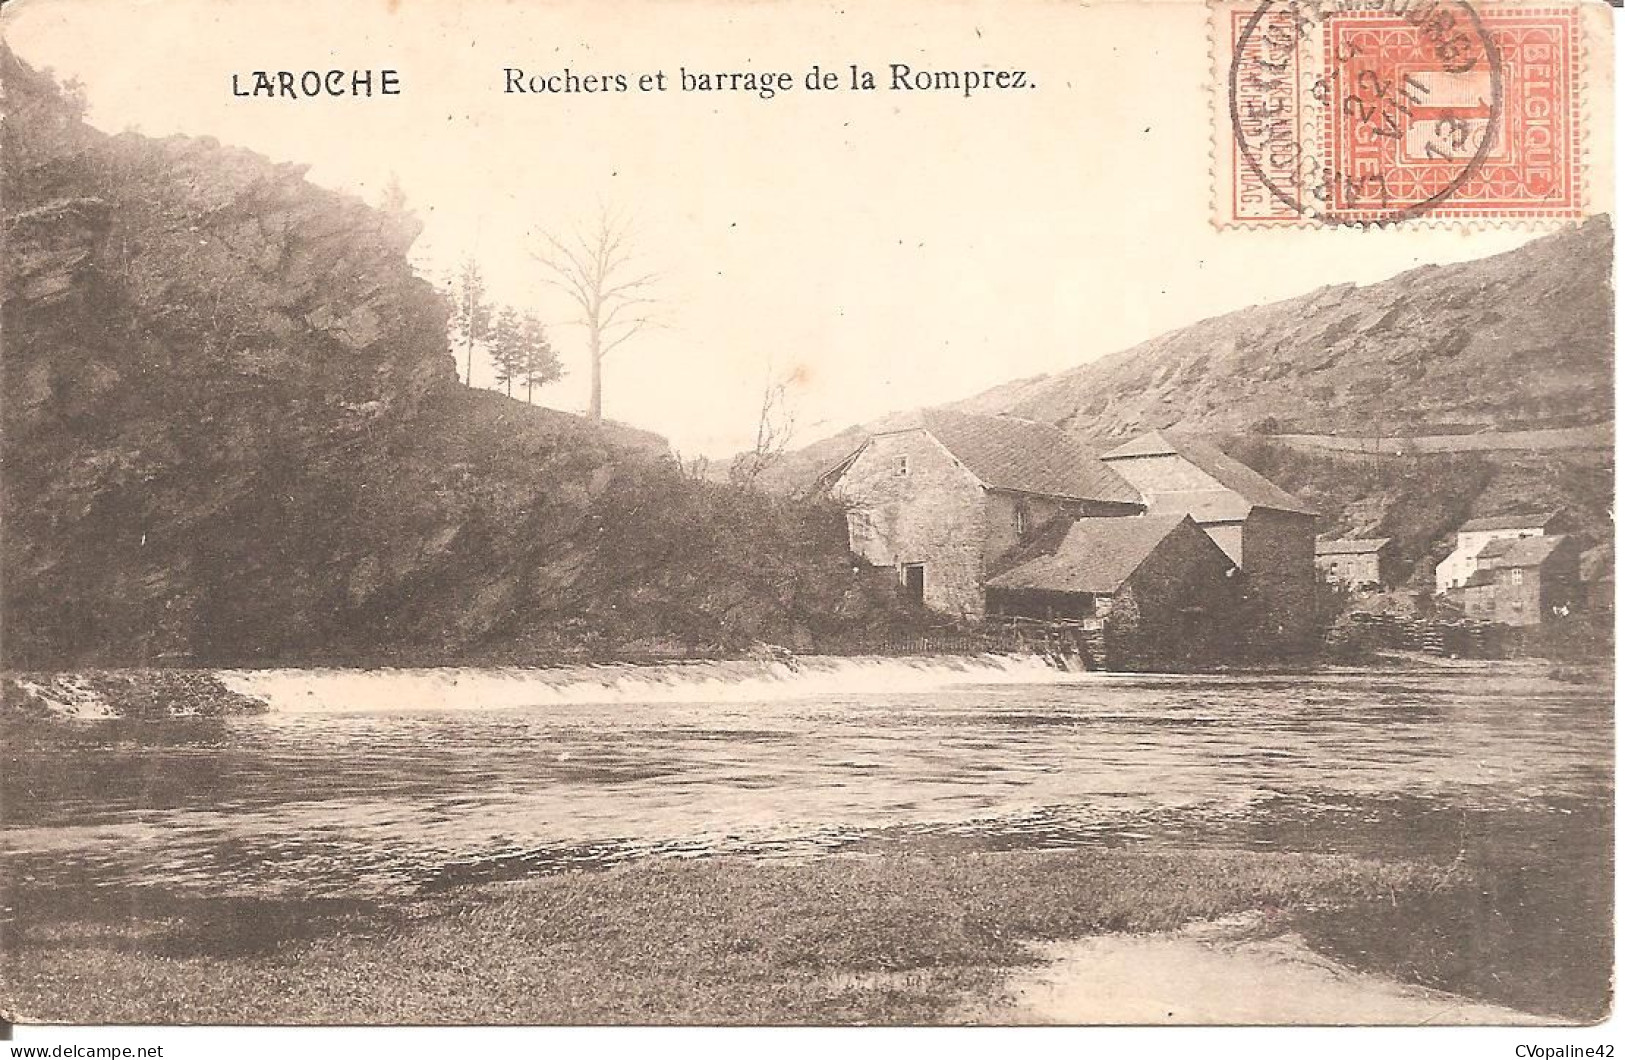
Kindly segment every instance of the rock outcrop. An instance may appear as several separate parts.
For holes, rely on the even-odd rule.
[[[659,438],[461,388],[446,343],[447,305],[407,262],[416,220],[310,184],[303,169],[205,139],[105,135],[82,123],[80,102],[0,46],[4,95],[3,461],[4,661],[13,666],[394,659],[539,659],[657,639],[704,647],[824,635],[890,606],[856,597],[839,513],[731,493],[684,478]]]

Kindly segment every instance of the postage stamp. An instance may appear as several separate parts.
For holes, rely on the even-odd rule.
[[[1215,4],[1215,222],[1221,225],[1381,225],[1425,218],[1447,221],[1558,221],[1581,217],[1585,204],[1585,127],[1583,9],[1572,5],[1475,4],[1462,0],[1248,0]]]

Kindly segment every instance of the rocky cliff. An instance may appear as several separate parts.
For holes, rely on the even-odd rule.
[[[702,647],[821,636],[888,619],[890,605],[854,589],[840,513],[815,506],[792,506],[686,480],[660,439],[460,388],[446,344],[446,305],[405,259],[417,222],[308,183],[302,169],[204,139],[107,136],[82,123],[80,102],[0,46],[5,103],[3,341],[4,656],[8,665],[390,658],[537,658],[659,641]]]

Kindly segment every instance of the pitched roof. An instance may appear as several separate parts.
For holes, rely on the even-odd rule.
[[[1557,512],[1542,512],[1522,514],[1504,514],[1473,519],[1461,525],[1457,532],[1467,532],[1491,530],[1545,528],[1557,518]]]
[[[1476,570],[1462,583],[1464,588],[1480,587],[1494,584],[1494,574],[1488,570]]]
[[[1178,451],[1164,432],[1157,430],[1150,430],[1138,435],[1101,455],[1101,459],[1108,461],[1131,457],[1176,455]]]
[[[1195,465],[1244,501],[1249,508],[1258,507],[1298,514],[1316,515],[1314,510],[1252,469],[1224,453],[1212,444],[1181,432],[1153,430],[1140,435],[1102,455],[1100,459],[1105,462],[1146,457],[1177,455]]]
[[[1483,565],[1504,555],[1518,539],[1514,538],[1500,538],[1491,540],[1483,545],[1474,556],[1476,564]]]
[[[839,460],[820,472],[813,481],[813,489],[826,489],[841,477],[850,467],[868,444],[868,438],[858,445]]]
[[[1031,556],[988,580],[988,588],[1080,593],[1113,593],[1179,525],[1189,518],[1184,515],[1144,515],[1118,518],[1086,518],[1075,521],[1052,553]]]
[[[1316,541],[1315,555],[1369,554],[1378,552],[1390,543],[1391,538],[1347,538]]]
[[[1563,535],[1548,535],[1511,539],[1501,539],[1488,543],[1478,555],[1478,564],[1481,569],[1490,568],[1499,569],[1533,567],[1541,564],[1566,542],[1567,538]],[[1492,554],[1492,546],[1496,546]]]
[[[1066,498],[1140,504],[1138,492],[1091,453],[1078,438],[1053,425],[1005,416],[986,416],[946,410],[930,410],[922,413],[922,425],[986,487]]]

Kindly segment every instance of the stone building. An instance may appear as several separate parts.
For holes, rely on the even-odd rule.
[[[1091,572],[1088,549],[1111,538],[1109,531],[1093,525],[1060,549],[1074,524],[1149,515],[1174,518],[1124,529],[1137,541],[1152,528],[1177,526],[1187,518],[1226,557],[1237,594],[1224,605],[1231,627],[1247,637],[1249,646],[1266,651],[1296,648],[1312,638],[1314,607],[1314,514],[1302,503],[1207,443],[1168,432],[1152,432],[1096,458],[1078,437],[1051,425],[1010,417],[930,410],[874,435],[821,478],[832,494],[846,503],[852,550],[870,564],[893,569],[906,592],[929,607],[969,619],[983,618],[991,597],[1041,618],[1048,607],[1058,619],[1095,605],[1082,597],[1112,596],[1117,590],[1069,590],[1057,562]],[[1009,582],[1013,561],[1052,540],[1049,565],[1060,588]],[[1191,551],[1187,531],[1171,531],[1175,550]],[[1209,602],[1194,596],[1180,606],[1203,610]],[[1010,592],[1025,593],[1018,605]]]
[[[1542,536],[1555,531],[1558,513],[1546,512],[1533,514],[1498,515],[1470,520],[1457,529],[1455,549],[1435,568],[1436,592],[1440,594],[1465,586],[1478,567],[1477,560],[1481,550],[1492,541]]]
[[[1187,515],[1144,515],[1127,518],[1084,518],[1042,534],[1033,544],[1014,553],[1005,567],[987,580],[987,605],[990,615],[1100,625],[1108,665],[1129,668],[1207,661],[1224,657],[1234,646],[1235,614],[1241,598],[1242,578],[1232,559]]]
[[[1135,515],[1143,510],[1138,493],[1126,482],[1090,454],[1078,439],[1054,426],[1010,417],[929,410],[896,429],[877,433],[823,477],[833,495],[847,502],[852,550],[872,565],[894,568],[906,592],[934,609],[974,620],[985,614],[985,582],[995,563],[1055,520]]]
[[[1298,499],[1208,443],[1175,431],[1150,431],[1106,452],[1100,459],[1136,489],[1151,514],[1189,515],[1247,575],[1248,599],[1239,617],[1253,646],[1263,650],[1308,649],[1313,638],[1315,567],[1315,512]]]
[[[1315,545],[1315,567],[1321,581],[1351,589],[1384,588],[1395,583],[1395,558],[1390,538],[1344,538],[1317,541]]]
[[[1569,612],[1581,602],[1580,552],[1572,537],[1557,534],[1492,540],[1477,552],[1477,569],[1465,588],[1465,609],[1468,615],[1513,627],[1532,626]]]

